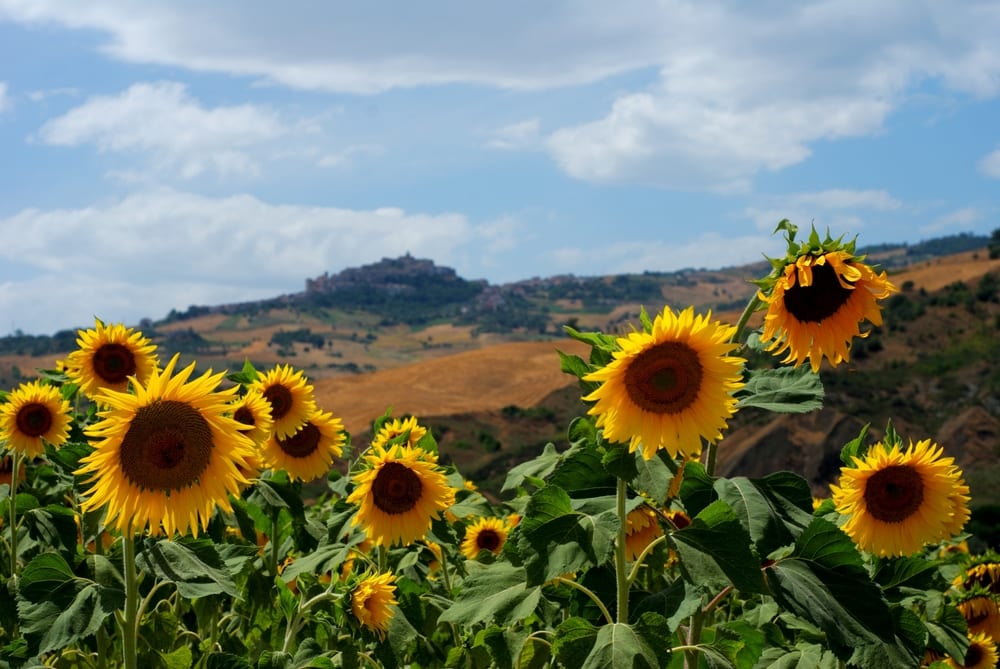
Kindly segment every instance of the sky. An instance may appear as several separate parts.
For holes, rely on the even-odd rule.
[[[495,284],[570,273],[582,276],[736,266],[783,254],[784,243],[772,232],[781,218],[869,244],[911,242],[958,233],[991,234],[1000,221],[1000,2],[853,0],[778,2],[548,0],[373,2],[0,0],[0,333],[46,334],[93,325],[94,318],[131,325],[189,307],[261,299],[304,290],[305,279],[409,253]]]

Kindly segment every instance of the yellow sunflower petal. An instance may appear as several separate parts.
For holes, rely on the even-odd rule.
[[[67,440],[71,421],[70,406],[55,386],[44,385],[39,381],[32,381],[21,385],[10,393],[5,404],[0,405],[0,442],[5,441],[9,449],[17,451],[30,459],[44,454],[44,442],[59,447]]]
[[[285,470],[291,478],[307,481],[326,476],[332,467],[334,458],[340,457],[345,439],[343,422],[330,413],[317,410],[306,419],[298,431],[286,437],[273,436],[262,445],[262,453],[268,467],[275,470]]]
[[[253,443],[239,431],[240,425],[228,415],[235,388],[222,391],[215,390],[224,374],[207,372],[197,379],[189,381],[195,363],[175,374],[176,354],[162,371],[154,371],[146,384],[136,383],[131,394],[106,389],[98,399],[107,407],[99,413],[101,419],[84,431],[94,442],[95,450],[83,458],[76,474],[87,475],[91,487],[81,505],[84,510],[107,508],[107,524],[125,533],[142,532],[148,527],[151,534],[197,533],[206,526],[216,506],[231,511],[229,495],[236,495],[247,482],[239,472],[253,452]]]
[[[641,448],[644,459],[650,459],[660,448],[668,451],[672,457],[698,455],[703,440],[718,441],[737,407],[733,393],[742,387],[743,358],[729,355],[738,346],[730,341],[736,327],[710,321],[711,314],[695,316],[692,306],[677,314],[668,307],[655,318],[650,332],[634,332],[618,339],[612,362],[584,377],[586,381],[601,382],[600,386],[583,399],[596,403],[589,411],[610,442],[629,442],[630,452]]]
[[[308,383],[303,373],[286,365],[279,365],[258,377],[251,387],[259,391],[271,406],[272,427],[273,435],[277,437],[287,437],[293,435],[306,420],[316,409],[313,386]]]
[[[128,388],[129,380],[134,377],[139,383],[145,383],[156,369],[158,364],[155,345],[140,332],[120,324],[107,325],[96,319],[95,329],[79,330],[77,341],[78,349],[70,353],[65,360],[67,374],[71,381],[79,385],[83,394],[96,401],[101,392],[106,389],[124,391]]]
[[[874,325],[882,325],[882,316],[877,301],[897,291],[884,272],[878,274],[867,264],[853,259],[847,251],[835,251],[817,255],[805,254],[786,266],[769,294],[759,293],[758,297],[768,305],[761,340],[774,355],[787,354],[782,363],[794,362],[796,367],[808,359],[814,372],[818,372],[824,356],[834,366],[849,360],[850,345],[854,337],[865,336],[859,325],[867,320]]]
[[[422,449],[408,446],[396,445],[386,449],[373,447],[364,458],[365,468],[354,477],[355,487],[346,500],[360,507],[352,522],[362,528],[375,545],[389,546],[397,544],[408,545],[424,537],[433,520],[454,503],[455,489],[449,485],[445,474],[438,466],[434,457]]]
[[[489,551],[495,555],[499,555],[503,548],[510,530],[509,526],[501,519],[488,517],[484,517],[479,519],[467,528],[465,535],[460,547],[462,554],[469,559],[476,559],[482,550]]]
[[[842,528],[862,550],[884,556],[902,556],[917,552],[926,544],[941,541],[953,535],[957,518],[967,518],[965,510],[969,501],[967,491],[952,458],[942,456],[942,450],[929,440],[923,440],[903,450],[897,445],[889,447],[882,443],[874,444],[862,459],[855,458],[853,467],[842,468],[838,485],[831,485],[832,498],[839,513],[849,516]]]
[[[955,669],[994,669],[1000,660],[1000,654],[998,654],[997,645],[993,638],[983,633],[969,635],[969,646],[964,657],[961,661],[951,657],[946,660],[947,665]]]
[[[362,625],[384,637],[395,611],[395,607],[398,603],[395,597],[395,575],[387,572],[366,577],[353,590],[351,596],[352,613]]]

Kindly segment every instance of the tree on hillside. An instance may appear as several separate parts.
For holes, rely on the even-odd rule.
[[[1000,258],[1000,228],[998,228],[993,230],[990,242],[988,246],[989,250],[989,258],[992,259]]]

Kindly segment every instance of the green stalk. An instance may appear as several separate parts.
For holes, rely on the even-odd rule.
[[[278,554],[279,532],[279,520],[280,510],[276,508],[271,508],[271,535],[270,539],[271,543],[270,550],[270,574],[274,577],[278,577]]]
[[[9,516],[11,536],[10,542],[11,564],[10,575],[13,582],[16,583],[17,573],[17,530],[16,507],[16,497],[19,477],[20,457],[20,453],[16,450],[11,450],[12,464],[12,474],[11,487],[9,499]]]
[[[135,562],[135,539],[130,530],[123,537],[123,569],[125,584],[125,605],[124,614],[121,624],[123,636],[123,669],[137,669],[138,601],[138,581]]]
[[[553,580],[566,585],[578,590],[583,593],[591,599],[599,609],[609,625],[615,621],[614,620],[604,603],[595,593],[585,586],[571,579],[560,576]]]
[[[749,300],[737,323],[735,332],[730,341],[743,344],[743,334],[750,317],[758,308],[763,303],[755,292],[753,297]]]
[[[626,549],[626,507],[627,485],[624,479],[619,478],[617,482],[617,513],[620,523],[615,548],[615,560],[617,591],[617,612],[616,623],[628,623],[629,595],[629,582],[627,570]]]

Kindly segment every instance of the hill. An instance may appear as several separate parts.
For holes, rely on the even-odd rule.
[[[407,256],[308,280],[304,292],[254,303],[195,308],[138,326],[156,341],[164,357],[177,350],[205,367],[235,369],[248,359],[261,369],[282,362],[304,370],[316,386],[320,405],[342,416],[356,443],[365,443],[369,422],[390,406],[396,415],[417,414],[438,436],[443,456],[488,490],[495,490],[510,466],[540,451],[548,441],[561,446],[569,419],[585,412],[573,377],[560,372],[556,348],[581,354],[581,345],[562,334],[565,323],[583,330],[624,331],[637,322],[640,306],[658,310],[664,303],[713,310],[716,317],[733,323],[754,288],[747,280],[767,273],[765,264],[734,268],[598,277],[557,276],[496,286],[465,280],[431,262]],[[902,292],[886,302],[884,326],[856,344],[851,363],[822,373],[827,393],[826,409],[805,416],[781,417],[747,410],[738,414],[719,454],[720,474],[750,474],[788,469],[803,473],[820,491],[836,472],[838,449],[868,421],[876,435],[890,417],[903,435],[935,438],[966,467],[978,498],[999,504],[1000,398],[1000,306],[997,293],[1000,259],[989,259],[984,240],[959,236],[935,244],[869,248],[869,260],[897,267],[891,274]],[[46,337],[0,337],[0,387],[10,387],[74,349],[75,331]],[[932,252],[974,242],[980,246],[940,256]]]

